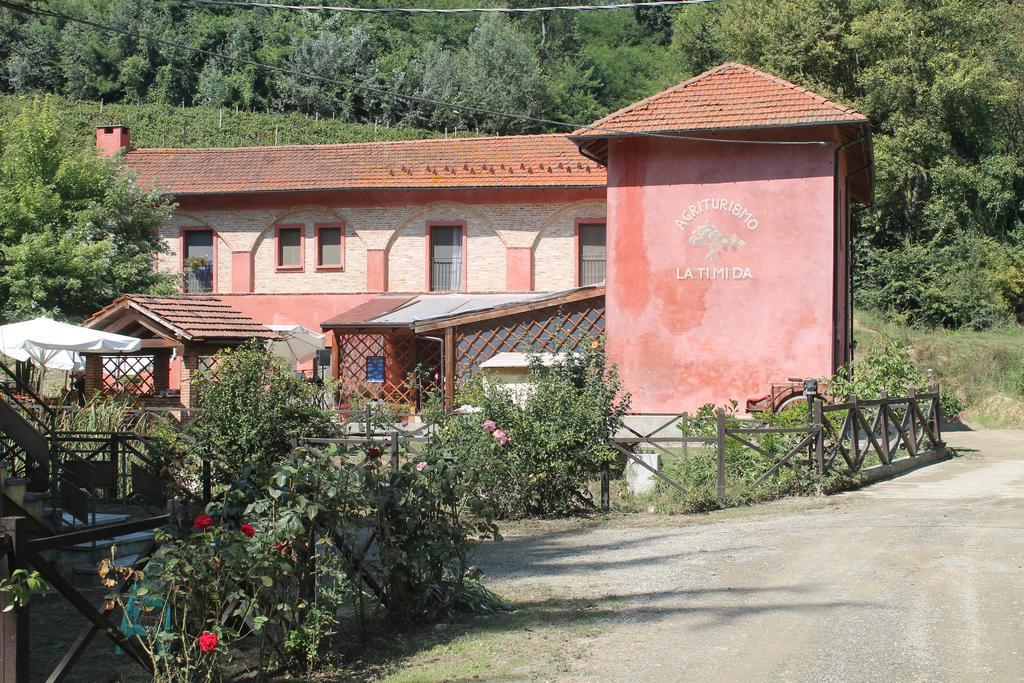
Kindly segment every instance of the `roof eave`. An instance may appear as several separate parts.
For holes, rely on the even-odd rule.
[[[333,323],[327,321],[320,324],[321,330],[364,330],[368,329],[379,330],[389,329],[394,331],[398,329],[412,331],[414,327],[415,323],[377,322],[372,321],[372,320],[358,323]]]
[[[730,131],[766,130],[796,128],[808,128],[821,126],[842,125],[865,125],[871,122],[864,116],[860,119],[833,119],[799,123],[769,124],[758,125],[679,129],[652,130],[632,132],[626,131],[598,131],[592,134],[570,134],[567,138],[577,143],[600,139],[642,137],[652,134],[661,136],[684,135]],[[715,140],[710,136],[707,140]]]
[[[497,190],[527,191],[532,190],[592,190],[603,189],[607,187],[606,183],[600,184],[522,185],[509,186],[499,185],[449,186],[445,187],[427,186],[396,186],[392,187],[372,186],[353,186],[322,188],[306,188],[300,187],[265,189],[236,190],[186,191],[177,191],[172,188],[162,187],[164,191],[179,197],[210,196],[221,196],[228,195],[233,196],[301,192],[387,191],[406,191]]]

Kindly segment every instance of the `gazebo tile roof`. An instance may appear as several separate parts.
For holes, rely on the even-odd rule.
[[[167,327],[170,331],[194,341],[208,340],[231,341],[242,341],[254,338],[261,339],[279,339],[278,334],[247,316],[215,296],[193,295],[154,296],[144,295],[128,295],[118,299],[86,320],[86,326],[99,321],[119,308],[137,310]]]

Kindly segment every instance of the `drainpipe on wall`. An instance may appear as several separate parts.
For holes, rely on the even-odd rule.
[[[853,342],[853,296],[852,269],[855,255],[852,234],[852,210],[848,220],[847,260],[850,265],[851,274],[847,281],[847,301],[849,301],[847,319],[843,323],[847,325],[850,342],[850,360],[852,363],[855,351],[855,346]],[[845,195],[849,198],[849,188],[851,178],[865,171],[869,171],[871,167],[871,163],[869,160],[866,165],[854,171],[847,174],[845,180]]]
[[[841,212],[844,208],[841,200],[839,171],[841,153],[851,146],[864,142],[867,138],[867,133],[863,131],[858,137],[836,147],[834,154],[834,209],[833,232],[834,245],[833,268],[833,334],[834,352],[833,363],[834,369],[842,364],[836,354],[840,323],[838,305],[839,274],[838,269],[838,249],[840,238]],[[852,225],[847,224],[846,247],[846,268],[850,274],[845,285],[847,310],[852,313],[852,287],[850,283],[852,276]],[[848,203],[849,178],[854,174],[846,173],[842,188],[844,197]],[[846,345],[850,350],[850,357],[852,362],[852,323],[847,331]],[[842,324],[847,327],[847,316],[844,314]]]

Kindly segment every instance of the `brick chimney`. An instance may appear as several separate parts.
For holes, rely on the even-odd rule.
[[[131,145],[131,137],[130,128],[126,126],[106,126],[96,128],[96,145],[102,156],[111,156],[123,149],[130,149]]]

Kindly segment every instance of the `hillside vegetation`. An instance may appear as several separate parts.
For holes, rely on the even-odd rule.
[[[885,338],[896,339],[907,344],[916,363],[922,371],[933,370],[933,376],[945,392],[954,391],[966,405],[963,421],[973,427],[1024,428],[1024,327],[1010,326],[988,331],[954,330],[923,330],[891,322],[876,314],[858,312],[855,329],[859,353]]]
[[[44,97],[47,106],[60,121],[63,127],[84,147],[94,144],[96,127],[107,125],[131,125],[133,145],[140,147],[233,147],[267,145],[318,144],[428,138],[438,136],[438,132],[402,125],[380,125],[356,123],[329,118],[319,118],[298,113],[271,113],[251,112],[232,108],[178,107],[160,103],[129,104],[125,103],[104,104],[92,101],[75,101],[65,97],[50,95]],[[34,105],[41,96],[0,95],[0,124],[7,128],[21,111]]]

